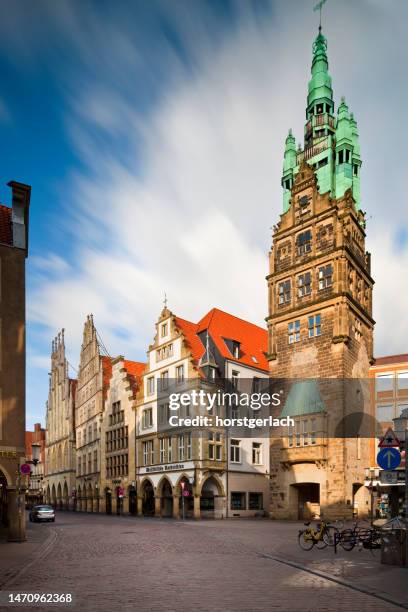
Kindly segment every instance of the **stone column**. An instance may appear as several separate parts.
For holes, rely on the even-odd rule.
[[[9,489],[8,487],[7,492],[8,520],[8,541],[13,542],[22,542],[26,540],[26,528],[25,505],[25,497],[24,493],[18,494],[18,490],[15,488]]]
[[[139,496],[137,498],[137,516],[143,516],[143,498]]]
[[[159,518],[161,517],[161,497],[155,496],[155,516]]]
[[[200,511],[200,496],[196,496],[195,494],[194,499],[194,517],[195,519],[199,519],[201,518]]]
[[[175,495],[173,497],[173,518],[178,519],[180,519],[180,500],[179,496]]]

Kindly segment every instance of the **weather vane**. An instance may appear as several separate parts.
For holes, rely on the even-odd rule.
[[[313,11],[315,11],[319,10],[319,32],[321,32],[321,19],[322,9],[323,5],[328,1],[326,0],[321,0],[314,6]]]

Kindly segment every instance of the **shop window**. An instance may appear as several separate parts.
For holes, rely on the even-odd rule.
[[[231,509],[234,510],[245,510],[246,508],[246,497],[245,492],[231,492]]]
[[[263,494],[261,493],[256,493],[250,492],[248,496],[248,505],[250,510],[262,510],[263,508]]]

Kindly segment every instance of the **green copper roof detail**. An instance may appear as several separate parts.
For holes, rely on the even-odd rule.
[[[296,164],[296,141],[290,129],[288,135],[285,141],[285,150],[284,157],[283,172],[285,173],[286,170],[293,168]]]
[[[281,414],[281,417],[290,416],[290,417],[301,416],[309,414],[319,413],[324,411],[324,406],[316,381],[313,379],[294,382],[291,387]]]
[[[315,103],[319,101],[326,100],[332,101],[333,99],[332,83],[331,78],[328,72],[327,41],[320,31],[313,44],[313,58],[311,72],[312,76],[308,85],[308,94],[307,103],[308,111],[310,111]]]
[[[338,114],[336,130],[336,147],[344,145],[342,144],[347,144],[352,145],[352,127],[348,107],[343,96],[342,96],[340,105],[338,108]]]

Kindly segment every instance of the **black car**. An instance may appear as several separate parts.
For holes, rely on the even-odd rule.
[[[55,522],[55,512],[52,506],[48,505],[36,505],[30,510],[29,517],[30,522],[48,521]]]

